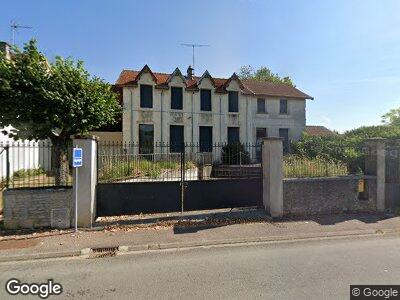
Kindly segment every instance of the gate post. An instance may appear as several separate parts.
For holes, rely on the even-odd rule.
[[[265,210],[274,218],[279,218],[283,216],[283,139],[276,137],[272,137],[268,138],[263,138],[262,143],[262,160],[263,182],[263,202]]]
[[[77,203],[78,209],[77,223],[79,227],[91,228],[96,216],[96,196],[97,174],[97,142],[98,138],[96,136],[86,135],[77,135],[73,137],[73,147],[83,148],[83,163],[82,167],[74,168],[73,173],[73,208],[75,211],[75,203]],[[78,187],[76,183],[76,172],[78,172]],[[75,199],[76,195],[78,199]]]
[[[365,143],[367,150],[365,164],[365,171],[366,175],[373,175],[377,177],[376,199],[377,203],[377,211],[384,211],[386,207],[386,144],[386,140],[382,138],[369,138]]]

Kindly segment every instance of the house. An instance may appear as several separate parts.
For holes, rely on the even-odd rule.
[[[240,80],[235,73],[230,78],[214,78],[206,70],[201,77],[193,76],[193,69],[189,66],[185,77],[177,67],[172,73],[163,73],[153,72],[146,64],[140,71],[123,70],[118,79],[115,86],[120,92],[123,109],[122,129],[124,142],[138,142],[141,153],[153,152],[153,143],[158,142],[180,145],[184,143],[198,144],[200,152],[209,152],[214,143],[233,143],[237,142],[255,144],[263,137],[271,136],[282,137],[287,147],[289,140],[295,140],[300,138],[305,128],[306,118],[306,100],[313,98],[294,87],[286,85],[252,80]],[[180,149],[171,147],[171,153]]]
[[[309,136],[332,136],[337,135],[337,133],[323,126],[307,125],[305,129],[305,133]]]

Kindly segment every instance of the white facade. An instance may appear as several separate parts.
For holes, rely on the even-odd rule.
[[[7,172],[7,160],[6,147],[8,147],[10,177],[15,172],[19,170],[37,169],[41,168],[46,171],[50,170],[51,164],[51,153],[47,147],[43,147],[41,143],[33,141],[21,140],[16,141],[8,137],[0,132],[0,182],[6,178]],[[10,127],[5,128],[10,130]]]
[[[252,96],[241,93],[239,82],[232,79],[225,90],[239,92],[239,113],[228,112],[228,94],[215,92],[211,79],[205,77],[198,84],[198,89],[211,89],[212,111],[200,111],[200,91],[190,91],[185,89],[186,85],[181,76],[174,76],[169,83],[169,87],[183,87],[183,110],[171,110],[171,89],[157,89],[151,73],[143,73],[135,85],[123,86],[123,142],[139,142],[139,124],[150,124],[154,126],[154,142],[160,142],[169,143],[170,125],[184,125],[184,143],[199,143],[199,126],[212,126],[213,143],[226,143],[228,127],[239,127],[239,136],[242,143],[256,144],[256,128],[266,128],[268,137],[279,136],[279,129],[288,129],[289,139],[298,140],[305,128],[306,118],[305,112],[306,103],[305,99],[293,99],[285,97],[288,104],[288,114],[280,114],[280,103],[281,97],[270,97]],[[153,85],[153,108],[140,108],[140,84]],[[265,98],[267,113],[257,113],[257,98]]]

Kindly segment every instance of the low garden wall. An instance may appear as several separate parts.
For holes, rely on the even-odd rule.
[[[347,211],[368,211],[366,212],[376,211],[377,207],[376,202],[376,177],[372,176],[341,176],[337,177],[303,178],[284,179],[283,184],[283,197],[284,215],[291,215],[322,214],[329,213],[335,213]],[[364,192],[359,194],[359,185],[360,179],[364,179]]]
[[[36,189],[12,189],[3,191],[4,211],[4,225],[6,229],[31,228],[49,227],[56,228],[70,228],[73,214],[72,211],[72,188],[38,188]]]

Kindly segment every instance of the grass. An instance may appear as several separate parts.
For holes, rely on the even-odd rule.
[[[37,168],[33,169],[22,169],[14,172],[12,176],[14,180],[15,179],[21,179],[34,176],[41,175],[45,174],[46,172],[41,168]]]
[[[349,174],[348,166],[343,163],[325,159],[320,158],[310,159],[292,155],[284,157],[284,178],[289,178],[320,177],[344,176]]]
[[[10,178],[9,183],[9,188],[18,188],[39,187],[44,187],[49,186],[47,187],[55,186],[55,176],[47,172],[40,168],[36,169],[32,169],[20,170],[14,172]],[[5,189],[6,185],[6,178],[2,178],[0,181],[0,210],[1,208],[1,193],[2,189]],[[68,185],[72,185],[72,177],[73,176],[69,175],[68,180]]]
[[[149,178],[154,179],[162,177],[165,172],[175,172],[180,170],[180,162],[168,160],[158,161],[153,161],[144,159],[132,160],[122,158],[118,159],[111,159],[110,157],[106,157],[102,162],[102,166],[99,171],[99,180],[104,181],[114,181],[138,178]],[[189,161],[185,163],[185,169],[191,169],[196,167],[195,163]]]

